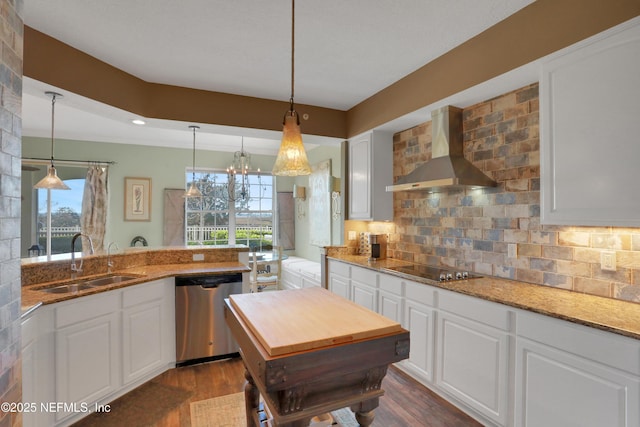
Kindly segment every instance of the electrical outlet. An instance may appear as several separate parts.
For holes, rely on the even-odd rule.
[[[204,261],[204,254],[193,254],[193,261]]]
[[[508,244],[508,258],[517,258],[517,244],[515,243],[512,243]]]
[[[349,231],[348,232],[348,240],[353,241],[351,240],[356,240],[356,231],[351,230]]]
[[[601,269],[608,271],[616,271],[616,251],[601,251]]]

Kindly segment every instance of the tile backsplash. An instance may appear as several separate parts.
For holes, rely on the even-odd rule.
[[[632,301],[640,302],[640,229],[625,229],[614,227],[581,227],[540,225],[540,176],[538,84],[533,84],[463,109],[464,156],[499,184],[496,188],[473,190],[451,190],[439,193],[412,191],[394,193],[394,224],[387,253],[394,258],[432,265],[459,267],[482,274]],[[394,135],[394,177],[405,175],[431,157],[431,121]],[[615,251],[617,262],[616,271],[601,270],[600,255],[603,250]],[[508,257],[509,245],[517,250],[517,257]]]

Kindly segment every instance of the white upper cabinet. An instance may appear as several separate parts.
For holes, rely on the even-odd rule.
[[[392,184],[393,178],[393,137],[391,133],[379,131],[372,131],[349,140],[348,148],[349,158],[349,204],[348,219],[355,220],[363,220],[384,221],[393,219],[393,193],[386,192],[386,186]]]
[[[640,144],[638,125],[640,116],[640,17],[558,52],[543,64],[540,84],[541,188],[541,220],[542,224],[610,226],[640,226],[640,199],[638,195]]]

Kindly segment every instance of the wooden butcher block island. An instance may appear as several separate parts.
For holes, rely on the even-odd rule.
[[[409,333],[399,324],[321,288],[302,289],[235,295],[225,301],[225,315],[227,323],[239,344],[246,371],[247,384],[245,390],[248,427],[262,426],[259,398],[261,394],[273,419],[273,426],[308,426],[312,417],[344,407],[351,407],[360,425],[369,426],[373,420],[373,411],[378,405],[378,398],[384,394],[381,385],[389,364],[405,359],[409,354]]]

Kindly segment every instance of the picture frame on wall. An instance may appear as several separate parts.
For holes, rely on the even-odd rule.
[[[125,177],[125,192],[124,215],[124,221],[151,221],[151,178],[131,177]]]

